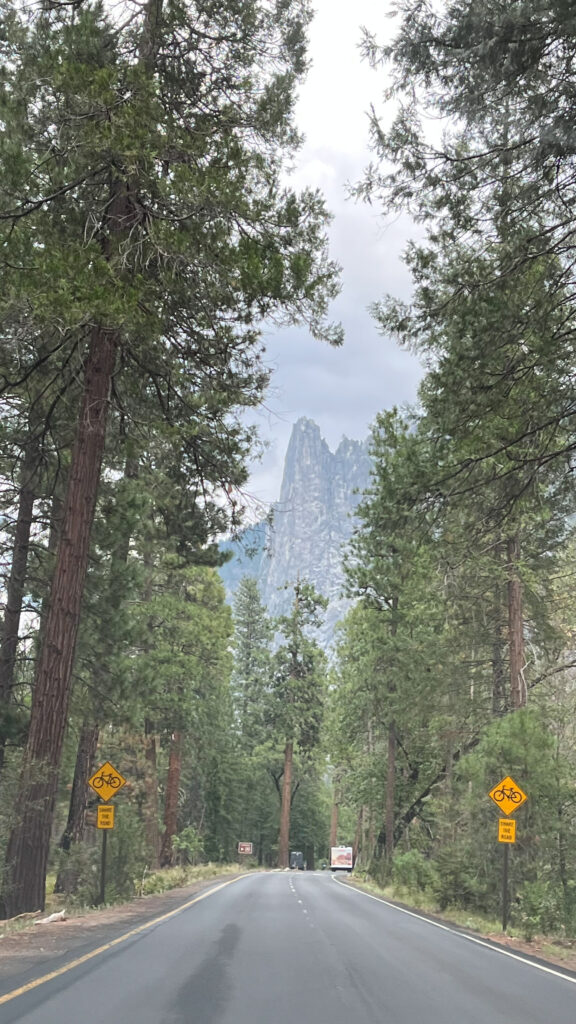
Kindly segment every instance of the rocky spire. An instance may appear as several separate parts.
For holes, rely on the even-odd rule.
[[[366,443],[343,438],[335,453],[331,452],[315,422],[301,417],[294,426],[286,454],[280,499],[273,507],[273,526],[269,529],[261,527],[260,534],[266,553],[261,550],[251,559],[247,559],[238,546],[232,545],[236,557],[221,570],[230,597],[243,574],[258,577],[263,601],[272,616],[288,611],[290,595],[284,587],[299,578],[309,580],[329,601],[322,641],[327,647],[332,639],[335,624],[348,607],[341,594],[343,582],[342,553],[353,529],[353,513],[362,492],[368,485],[371,462]]]

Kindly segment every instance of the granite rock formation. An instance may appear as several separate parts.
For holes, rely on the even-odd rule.
[[[249,528],[235,541],[223,545],[232,551],[232,559],[220,569],[230,602],[241,577],[248,575],[258,578],[263,602],[273,617],[288,611],[291,598],[290,586],[299,578],[309,581],[329,602],[319,640],[328,648],[333,640],[335,623],[344,615],[350,603],[342,595],[343,581],[342,554],[354,526],[354,512],[363,491],[368,485],[371,464],[367,443],[343,438],[335,452],[331,452],[317,425],[309,419],[300,418],[294,426],[286,454],[280,499],[272,508],[272,523],[260,522]]]

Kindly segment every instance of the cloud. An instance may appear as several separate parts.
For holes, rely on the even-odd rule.
[[[377,208],[350,199],[348,184],[359,180],[371,157],[368,147],[368,111],[372,101],[377,104],[385,86],[384,78],[361,62],[358,47],[362,23],[375,30],[381,39],[391,32],[384,5],[373,0],[338,5],[328,0],[319,0],[311,34],[312,67],[297,106],[297,122],[307,137],[290,180],[293,188],[320,187],[333,218],[330,228],[331,255],[342,265],[342,292],[331,308],[331,319],[342,321],[347,339],[342,349],[334,349],[311,338],[305,330],[293,328],[270,333],[266,338],[268,364],[274,367],[272,384],[264,406],[256,413],[261,435],[270,445],[262,461],[253,466],[249,491],[260,500],[271,502],[279,495],[284,456],[293,423],[302,415],[315,420],[332,450],[343,436],[365,438],[378,411],[414,401],[422,370],[416,358],[379,334],[367,307],[387,293],[407,298],[412,284],[400,257],[408,239],[416,234],[415,226],[404,216],[385,221]]]

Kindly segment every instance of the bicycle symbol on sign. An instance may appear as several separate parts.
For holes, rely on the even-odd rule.
[[[114,789],[116,789],[120,786],[122,781],[120,777],[110,772],[106,774],[102,771],[101,774],[96,776],[92,780],[92,784],[95,789],[100,789],[104,785],[109,786]]]
[[[501,803],[504,799],[507,799],[514,803],[520,803],[522,800],[522,793],[511,786],[507,787],[503,785],[501,788],[494,791],[492,795],[494,800]]]

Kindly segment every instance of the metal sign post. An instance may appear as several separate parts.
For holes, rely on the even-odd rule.
[[[101,800],[110,800],[126,783],[126,779],[107,761],[88,779],[88,784]],[[114,807],[110,805],[104,806],[100,805],[97,810],[97,827],[102,830],[102,841],[99,904],[105,904],[107,840],[107,834],[109,830],[114,828]]]
[[[506,932],[508,923],[509,905],[508,875],[509,869],[509,845],[505,843],[503,851],[504,856],[503,869],[503,882],[502,905],[502,928],[504,933]]]
[[[107,838],[108,831],[103,829],[102,836],[101,863],[100,883],[99,904],[102,905],[105,903],[106,871]]]
[[[509,917],[509,887],[508,883],[509,871],[509,845],[516,841],[516,823],[514,819],[506,818],[499,818],[498,841],[504,844],[503,855],[502,904],[502,930],[506,933]],[[507,776],[490,791],[489,796],[499,809],[510,815],[527,800],[527,796],[517,785],[511,777]]]

